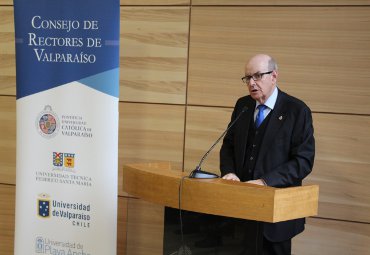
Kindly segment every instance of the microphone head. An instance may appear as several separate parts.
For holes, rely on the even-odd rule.
[[[198,167],[191,172],[189,176],[189,178],[202,179],[209,179],[218,178],[220,177],[216,174],[204,171],[199,168],[198,169],[199,165]]]

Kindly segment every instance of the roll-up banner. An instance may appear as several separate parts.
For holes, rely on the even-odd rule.
[[[17,96],[17,142],[15,255],[41,254],[102,255],[116,254],[118,140],[119,53],[119,0],[14,0],[16,56]]]

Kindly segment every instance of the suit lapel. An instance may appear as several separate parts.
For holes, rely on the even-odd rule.
[[[262,141],[259,153],[258,160],[256,163],[256,168],[260,165],[260,160],[264,158],[264,155],[268,152],[268,148],[270,148],[270,144],[274,142],[274,139],[285,121],[287,116],[287,111],[285,105],[285,100],[283,92],[279,91],[276,103],[274,108],[275,109],[270,112],[271,116],[268,124],[266,127],[265,133]]]

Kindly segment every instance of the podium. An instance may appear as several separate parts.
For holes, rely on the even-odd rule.
[[[185,177],[189,174],[178,170],[173,170],[168,162],[161,163],[149,163],[131,164],[123,166],[123,190],[129,194],[142,200],[167,207],[178,209],[179,205],[179,186],[182,181],[181,202],[181,209],[192,212],[238,219],[272,223],[311,216],[317,215],[318,209],[318,197],[319,189],[317,185],[283,188],[278,188],[238,182],[220,179],[192,179]]]

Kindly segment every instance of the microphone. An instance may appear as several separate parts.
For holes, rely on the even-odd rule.
[[[234,125],[245,111],[247,111],[248,107],[246,106],[244,106],[242,110],[237,116],[229,125],[227,128],[204,155],[194,170],[190,173],[189,178],[208,179],[214,178],[218,178],[220,177],[216,174],[205,171],[204,172],[201,168],[201,166],[203,162],[207,157],[208,155],[218,143],[226,134],[230,128]]]

